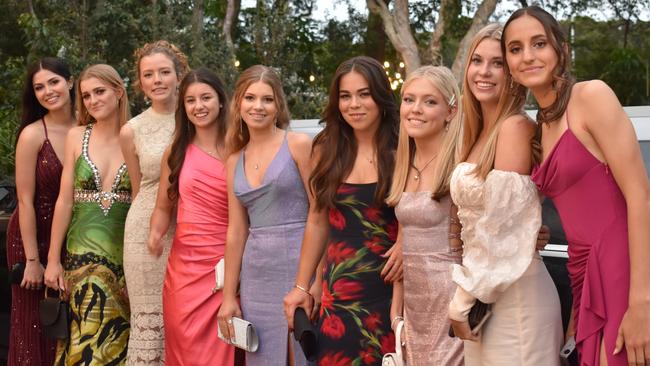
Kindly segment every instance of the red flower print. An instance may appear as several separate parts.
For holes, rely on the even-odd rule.
[[[327,255],[327,260],[336,264],[338,264],[347,259],[354,257],[356,251],[352,248],[346,248],[344,242],[338,242],[336,243],[332,243],[328,246]]]
[[[339,194],[350,194],[355,193],[358,189],[359,188],[350,185],[344,184],[342,184],[338,187],[337,192]]]
[[[376,360],[375,356],[374,355],[374,350],[372,347],[368,347],[366,350],[362,350],[359,354],[360,358],[364,365],[372,365]]]
[[[387,230],[386,228],[388,239],[389,241],[393,242],[397,239],[398,229],[398,224],[395,220],[387,225]]]
[[[378,207],[374,206],[370,206],[364,210],[364,215],[369,221],[376,222],[380,220],[381,218],[381,211]]]
[[[381,323],[380,314],[376,312],[370,314],[365,318],[363,319],[363,323],[365,327],[366,328],[371,332],[375,332],[375,331]]]
[[[386,252],[386,248],[381,244],[381,238],[377,236],[373,236],[371,240],[364,241],[364,245],[369,248],[372,252],[378,255],[382,255]]]
[[[382,355],[383,354],[395,352],[395,336],[393,332],[391,330],[391,332],[384,336],[380,337],[380,341],[381,347],[380,351]]]
[[[338,280],[333,284],[332,289],[334,294],[336,298],[344,301],[349,300],[353,300],[359,298],[363,289],[361,283],[356,281],[349,280],[344,278]]]
[[[335,353],[327,353],[319,362],[318,366],[349,366],[352,362],[352,360],[345,356],[344,356],[343,352],[339,352]]]
[[[333,339],[340,339],[344,335],[346,330],[345,325],[341,319],[341,318],[334,314],[331,314],[325,318],[321,326],[321,332],[325,335]]]
[[[346,223],[345,218],[342,213],[338,210],[334,208],[330,208],[329,213],[329,223],[335,228],[339,230],[341,230],[345,227]]]
[[[333,303],[334,299],[332,295],[329,290],[327,281],[323,281],[323,286],[321,300],[321,310],[327,309],[328,310],[333,310]]]

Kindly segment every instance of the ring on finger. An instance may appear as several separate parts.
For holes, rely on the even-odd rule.
[[[228,324],[232,324],[233,322],[232,318],[228,319],[227,322]]]

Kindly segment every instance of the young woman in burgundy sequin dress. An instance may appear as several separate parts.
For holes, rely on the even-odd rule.
[[[74,112],[74,92],[72,76],[66,63],[58,58],[47,57],[34,64],[28,71],[23,91],[21,124],[18,129],[15,158],[15,179],[18,198],[18,205],[10,220],[7,231],[7,255],[9,268],[20,262],[26,265],[22,282],[12,285],[11,326],[8,365],[35,366],[53,364],[56,341],[45,338],[42,334],[38,314],[38,303],[43,297],[43,274],[48,252],[53,209],[58,195],[62,166],[59,156],[63,156],[65,137],[69,129],[75,125]]]

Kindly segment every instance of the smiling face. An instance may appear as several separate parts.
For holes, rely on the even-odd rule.
[[[484,38],[477,46],[471,56],[466,75],[470,91],[480,103],[493,104],[497,104],[499,100],[500,94],[505,82],[505,76],[503,66],[503,57],[499,41],[492,38]]]
[[[352,71],[341,77],[339,85],[338,105],[342,116],[347,123],[355,130],[372,130],[378,127],[380,120],[380,111],[378,106],[372,97],[369,84],[365,78],[359,73]]]
[[[145,95],[154,103],[166,103],[172,101],[176,94],[177,87],[179,83],[178,77],[173,62],[169,57],[162,53],[154,53],[141,58],[139,67],[140,73],[139,77],[140,81],[140,86]]]
[[[262,81],[258,81],[249,85],[244,94],[241,100],[240,109],[240,114],[249,129],[268,129],[275,125],[276,118],[278,111],[273,90],[270,85]]]
[[[90,77],[80,81],[80,90],[81,98],[86,109],[90,115],[97,121],[109,119],[118,113],[119,107],[119,101],[122,95],[121,91],[119,92],[99,79],[94,77]]]
[[[32,86],[36,97],[39,103],[45,108],[50,111],[58,110],[66,106],[71,102],[70,95],[70,89],[72,84],[59,75],[47,69],[42,69],[35,73],[32,79]]]
[[[451,110],[447,102],[441,92],[434,86],[432,82],[424,78],[416,78],[406,84],[402,93],[402,102],[400,108],[400,119],[409,137],[416,139],[431,139],[441,135],[447,122],[451,117]]]
[[[189,85],[185,93],[183,101],[186,113],[189,120],[197,129],[207,127],[215,123],[219,115],[221,107],[217,92],[208,84],[200,82],[196,82]]]
[[[507,62],[514,80],[526,87],[533,90],[551,88],[553,80],[553,74],[555,69],[558,64],[558,56],[551,44],[548,36],[541,22],[532,16],[524,15],[509,23],[504,35]]]

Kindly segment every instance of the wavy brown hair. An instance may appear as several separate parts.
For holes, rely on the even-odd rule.
[[[330,87],[328,103],[323,113],[320,123],[325,125],[324,129],[315,137],[312,148],[312,154],[318,159],[309,179],[310,191],[314,196],[317,210],[334,207],[337,189],[351,171],[357,154],[358,145],[351,126],[344,120],[339,108],[339,91],[341,78],[351,72],[355,72],[363,76],[368,83],[372,99],[378,106],[381,118],[380,125],[375,134],[374,141],[377,153],[377,165],[378,181],[374,198],[376,205],[384,202],[390,189],[395,160],[394,156],[397,145],[399,124],[398,109],[388,78],[381,64],[373,58],[363,56],[359,56],[347,60],[340,64],[336,71]]]
[[[219,113],[216,120],[218,133],[217,136],[217,144],[223,145],[226,133],[228,113],[228,98],[223,84],[217,75],[210,70],[204,67],[199,67],[198,69],[188,72],[182,80],[179,86],[179,95],[177,107],[175,115],[175,130],[167,163],[170,169],[169,181],[170,185],[167,192],[169,199],[174,201],[178,198],[179,192],[179,178],[185,158],[187,148],[196,134],[196,129],[192,122],[188,118],[184,103],[185,96],[190,85],[197,83],[203,83],[209,85],[217,94],[220,107]],[[224,153],[221,158],[226,158]]]
[[[140,64],[143,57],[159,53],[164,55],[172,61],[174,65],[174,70],[176,73],[178,80],[182,80],[184,76],[190,69],[188,62],[187,56],[179,49],[175,45],[164,40],[159,40],[155,42],[147,43],[134,51],[135,65],[133,71],[134,80],[133,85],[134,89],[139,92],[142,92],[140,80]]]
[[[83,102],[83,97],[80,89],[80,85],[83,80],[94,78],[98,79],[107,86],[117,91],[121,91],[122,96],[118,100],[119,125],[122,126],[130,119],[130,114],[128,97],[123,80],[118,73],[112,66],[105,64],[95,64],[88,67],[82,71],[78,79],[76,87],[76,94],[77,116],[79,125],[86,125],[90,123],[96,122],[94,118],[89,113]]]
[[[507,51],[505,33],[508,26],[511,22],[526,15],[533,17],[540,22],[544,29],[548,39],[549,43],[553,48],[558,58],[558,62],[553,72],[553,79],[552,88],[557,94],[555,101],[546,108],[540,108],[537,114],[537,121],[539,125],[559,120],[564,113],[568,105],[571,93],[572,87],[575,83],[575,79],[570,71],[570,47],[565,33],[556,19],[549,13],[540,7],[534,5],[519,9],[512,14],[504,25],[504,36],[501,41],[501,45],[502,51],[505,57]]]
[[[247,125],[243,120],[240,111],[241,102],[246,92],[250,85],[260,81],[270,86],[273,91],[277,113],[276,118],[276,126],[281,129],[285,129],[290,124],[290,114],[280,78],[276,72],[271,68],[263,65],[255,65],[246,69],[238,78],[236,82],[230,109],[231,113],[228,124],[229,127],[226,139],[227,149],[228,153],[234,153],[239,151],[249,143],[250,135]]]

